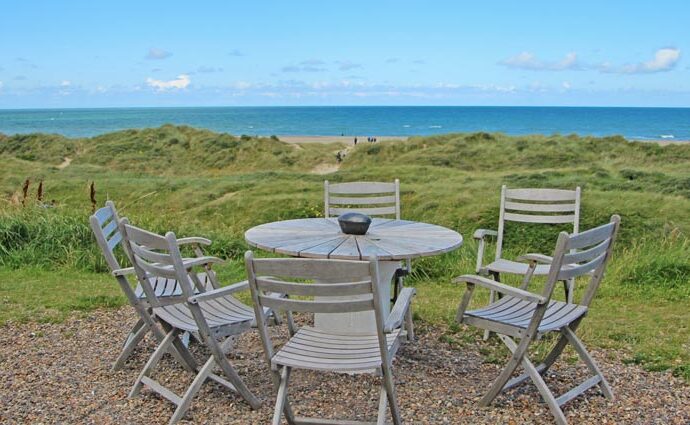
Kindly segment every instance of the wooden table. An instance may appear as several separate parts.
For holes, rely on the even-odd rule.
[[[311,218],[273,222],[257,226],[248,230],[245,234],[245,238],[249,245],[267,251],[296,257],[359,260],[367,260],[373,255],[379,262],[379,283],[382,303],[388,310],[390,295],[391,283],[394,273],[400,266],[400,261],[410,259],[441,254],[459,248],[463,241],[462,236],[455,231],[436,225],[412,221],[374,218],[366,235],[348,235],[342,233],[336,218]],[[315,326],[330,332],[353,334],[370,334],[376,332],[373,312],[357,313],[315,314]]]

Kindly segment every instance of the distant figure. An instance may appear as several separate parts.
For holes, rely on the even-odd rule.
[[[372,142],[372,138],[371,137],[367,137],[367,142],[371,143]]]
[[[377,142],[377,138],[375,137],[373,137],[373,141],[374,143]]]
[[[342,155],[342,154],[339,150],[336,155],[336,159],[337,163],[341,163],[343,158]]]
[[[356,146],[358,141],[357,137],[354,137],[354,145]]]

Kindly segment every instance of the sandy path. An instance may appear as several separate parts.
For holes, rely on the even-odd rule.
[[[68,157],[65,157],[62,163],[57,166],[58,169],[63,169],[70,165],[72,161],[72,159]]]

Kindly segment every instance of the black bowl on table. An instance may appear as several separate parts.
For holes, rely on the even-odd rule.
[[[362,235],[366,234],[372,221],[370,217],[364,214],[352,212],[341,215],[337,218],[342,232],[346,234],[358,235]]]

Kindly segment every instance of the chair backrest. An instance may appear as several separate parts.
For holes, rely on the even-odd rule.
[[[577,234],[579,230],[580,208],[580,199],[581,191],[580,186],[573,190],[539,188],[521,189],[508,189],[504,184],[501,190],[500,211],[496,252],[496,259],[501,259],[505,227],[505,222],[537,223],[544,224],[564,224],[573,223],[573,234]]]
[[[267,316],[264,311],[264,307],[279,311],[322,313],[339,313],[369,311],[373,310],[375,314],[377,331],[382,352],[387,352],[387,342],[383,331],[384,327],[383,306],[376,282],[378,282],[378,265],[375,259],[367,261],[291,258],[269,258],[255,259],[249,250],[245,255],[245,260],[249,285],[252,295],[258,327],[269,365],[273,354],[273,346],[266,327]],[[268,294],[285,294],[288,298],[279,298]],[[357,296],[350,300],[343,300],[342,296]],[[317,296],[319,299],[306,299]],[[305,281],[317,281],[309,284]],[[334,300],[330,297],[341,297]]]
[[[330,184],[326,179],[324,183],[325,217],[339,216],[349,212],[358,212],[372,216],[384,216],[388,215],[400,220],[400,200],[399,179],[391,183],[385,182],[353,182]]]
[[[606,266],[611,256],[614,244],[620,224],[620,219],[619,215],[613,215],[609,223],[600,226],[577,234],[569,234],[563,231],[559,236],[543,295],[550,298],[557,282],[567,280],[591,273],[590,281],[579,305],[589,306],[602,280]]]
[[[128,219],[124,218],[119,221],[121,231],[124,235],[125,242],[123,245],[130,257],[138,279],[149,301],[154,306],[161,305],[150,283],[150,277],[160,277],[168,279],[175,279],[179,283],[185,299],[194,295],[194,286],[203,287],[199,282],[195,282],[196,274],[188,272],[183,264],[182,256],[174,232],[169,232],[162,236],[129,224]]]
[[[122,268],[114,254],[114,250],[122,241],[122,236],[118,224],[120,219],[116,209],[112,201],[107,201],[105,206],[97,210],[89,219],[90,226],[96,238],[99,247],[111,271]]]

